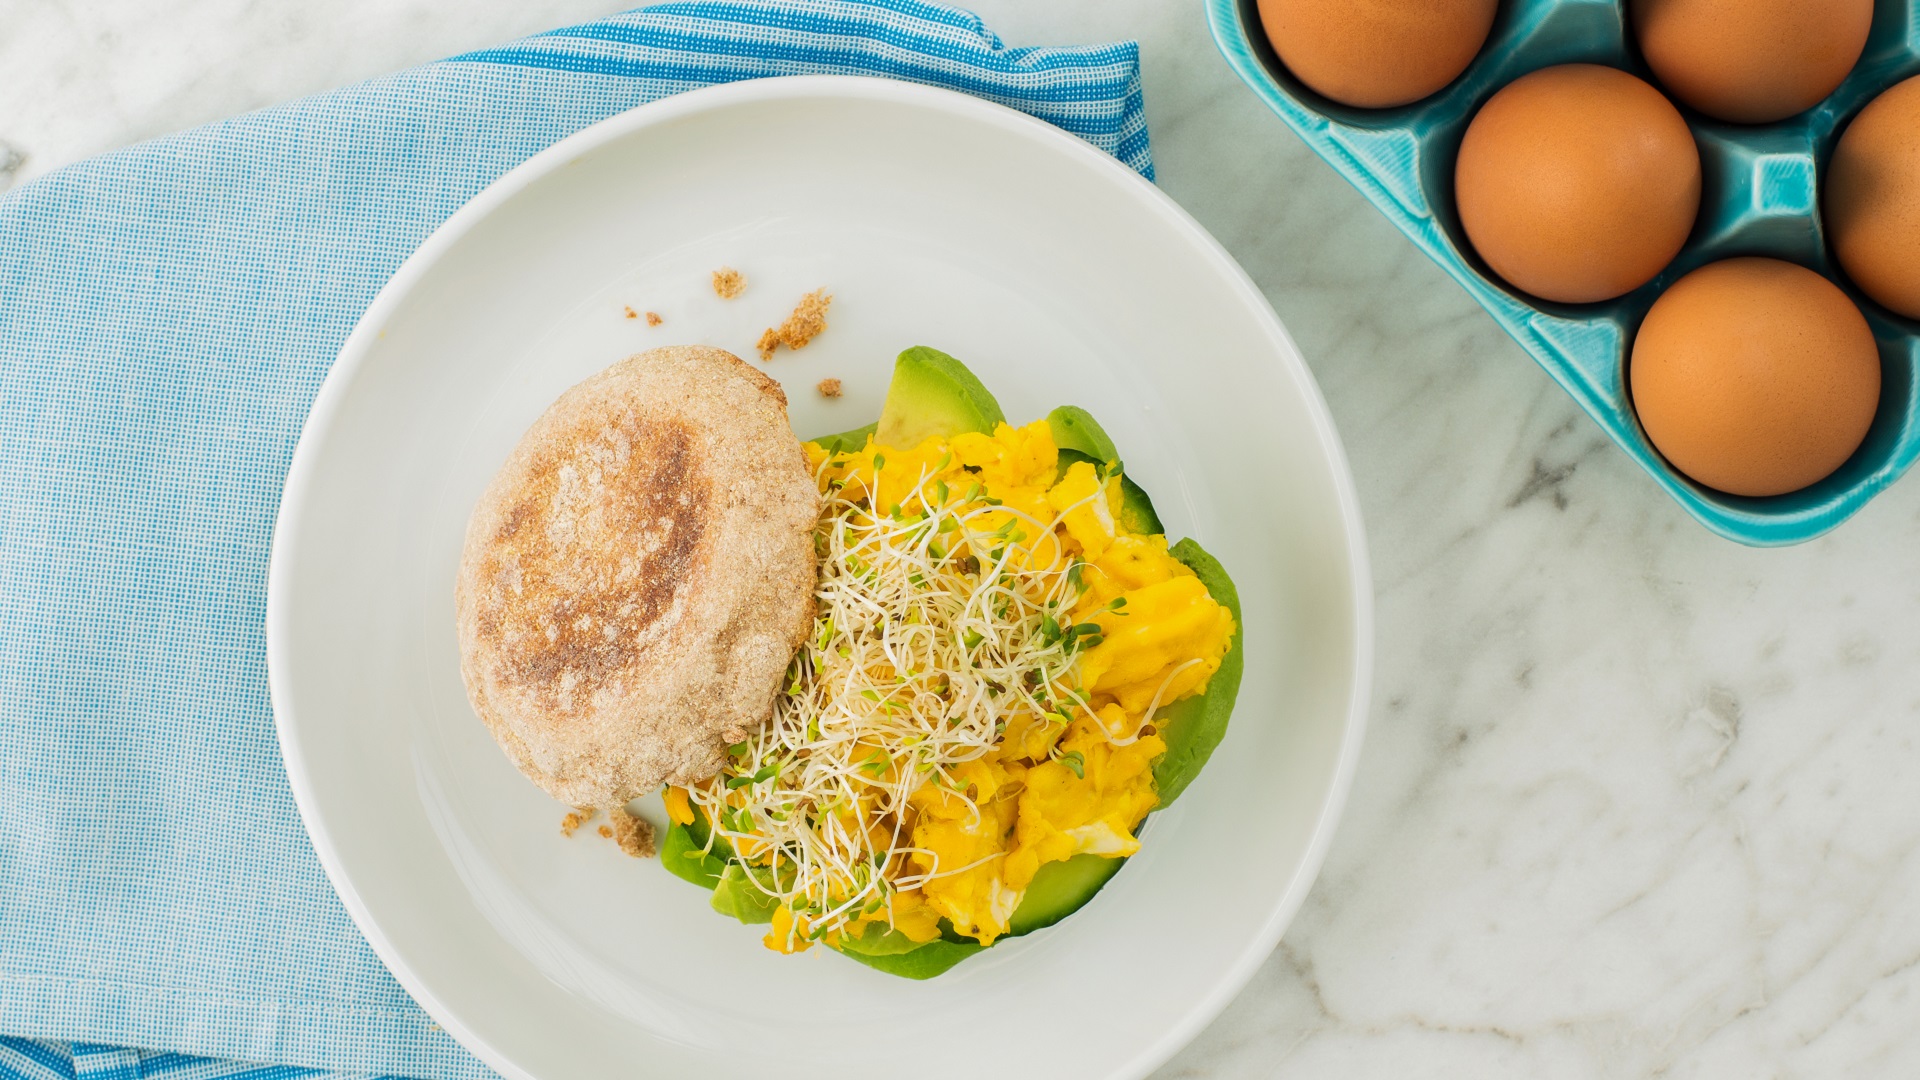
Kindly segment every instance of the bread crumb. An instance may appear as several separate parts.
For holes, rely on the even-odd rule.
[[[828,398],[839,398],[842,394],[842,385],[841,380],[834,378],[827,378],[820,381],[816,388],[821,396]]]
[[[564,816],[561,822],[561,830],[564,836],[572,837],[580,826],[597,815],[598,811],[591,808],[585,809],[575,809]]]
[[[620,848],[629,855],[638,858],[652,858],[656,853],[654,830],[651,823],[623,808],[616,808],[609,811],[613,834]]]
[[[822,288],[805,295],[779,329],[780,340],[789,348],[795,350],[802,349],[827,328],[826,313],[833,297]]]
[[[762,361],[770,360],[776,348],[782,345],[794,350],[802,349],[827,328],[826,312],[833,298],[823,287],[803,296],[787,319],[777,328],[767,328],[756,345]]]
[[[746,286],[745,276],[731,267],[723,267],[712,272],[712,286],[715,293],[722,299],[733,299],[739,296]]]
[[[597,831],[599,836],[603,838],[612,838],[613,834],[613,830],[607,825],[602,824]]]
[[[662,324],[664,320],[657,312],[649,311],[644,314],[649,327],[656,327]]]

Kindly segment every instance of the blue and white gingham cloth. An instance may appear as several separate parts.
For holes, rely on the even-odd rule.
[[[971,14],[909,0],[695,0],[649,7],[229,120],[78,164],[0,197],[0,1079],[354,1080],[390,1075],[464,1080],[492,1075],[417,1009],[373,955],[330,890],[299,823],[274,740],[266,682],[263,618],[270,534],[284,474],[310,402],[343,340],[385,279],[439,223],[495,177],[560,138],[601,118],[681,90],[746,78],[806,73],[877,74],[968,91],[1058,124],[1151,176],[1135,45],[1008,50]]]

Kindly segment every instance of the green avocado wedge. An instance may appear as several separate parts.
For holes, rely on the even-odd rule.
[[[908,450],[934,436],[947,438],[966,432],[990,433],[1006,419],[996,399],[970,370],[953,357],[927,346],[914,346],[899,354],[874,436],[878,444]]]
[[[1120,870],[1126,858],[1081,854],[1060,862],[1047,863],[1038,870],[1009,921],[1009,936],[1020,936],[1055,924],[1081,908]]]
[[[1143,535],[1163,534],[1165,530],[1146,492],[1133,482],[1131,476],[1123,473],[1121,479],[1123,503],[1118,516],[1120,524],[1132,533]]]
[[[868,439],[877,431],[878,423],[874,422],[848,431],[818,437],[811,440],[830,453],[845,453],[858,451],[864,448]]]
[[[1165,530],[1148,495],[1123,472],[1121,476],[1122,504],[1117,514],[1118,523],[1130,532],[1141,535],[1161,534]],[[1087,461],[1099,466],[1100,462],[1085,453],[1070,449],[1061,449],[1058,454],[1059,468],[1062,474],[1074,461]]]
[[[1164,529],[1148,495],[1126,473],[1116,445],[1090,413],[1080,407],[1068,405],[1055,408],[1047,417],[1052,436],[1059,451],[1059,469],[1062,475],[1073,462],[1084,460],[1103,470],[1115,468],[1121,469],[1122,504],[1117,513],[1119,524],[1130,532],[1147,535],[1163,533]]]
[[[1121,461],[1117,448],[1111,439],[1089,412],[1076,406],[1067,405],[1056,408],[1046,417],[1056,448],[1077,452],[1101,467],[1120,467]]]
[[[904,952],[870,954],[847,949],[841,955],[888,974],[915,980],[925,980],[941,974],[986,948],[976,943],[961,943],[937,939]]]
[[[729,863],[721,875],[714,890],[711,905],[715,911],[732,917],[746,924],[770,924],[779,904],[749,880],[747,871],[738,863]]]
[[[1232,613],[1236,626],[1229,648],[1203,694],[1174,703],[1156,716],[1156,724],[1168,748],[1153,769],[1161,809],[1173,803],[1200,771],[1226,732],[1244,670],[1244,627],[1237,589],[1223,566],[1189,536],[1170,547],[1170,554],[1189,567],[1206,587],[1212,598]]]
[[[659,857],[668,872],[711,891],[718,886],[728,865],[727,852],[719,844],[714,851],[706,851],[704,821],[696,814],[695,827],[672,823],[660,845]]]

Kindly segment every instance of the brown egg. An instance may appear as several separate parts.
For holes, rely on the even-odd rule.
[[[1711,116],[1740,123],[1765,123],[1783,119],[1815,106],[1838,86],[1857,63],[1866,41],[1873,14],[1873,0],[1631,0],[1630,17],[1642,53],[1662,85],[1678,99]]]
[[[1712,263],[1680,278],[1652,306],[1633,343],[1629,377],[1633,406],[1650,440],[1675,468],[1701,484],[1736,495],[1771,496],[1798,490],[1831,474],[1858,448],[1872,421],[1880,396],[1881,372],[1876,345],[1864,317],[1841,289],[1811,269],[1774,259],[1746,257]]]
[[[1835,258],[1851,280],[1878,303],[1909,318],[1920,319],[1920,75],[1900,83],[1878,96],[1848,125],[1828,164],[1824,196],[1825,226]]]
[[[1570,303],[1595,302],[1625,294],[1652,279],[1675,257],[1691,231],[1701,198],[1701,165],[1692,134],[1676,109],[1655,88],[1625,72],[1597,65],[1571,64],[1536,71],[1507,85],[1484,104],[1464,135],[1455,168],[1455,195],[1460,221],[1475,250],[1498,275],[1520,290],[1548,300]]]
[[[1410,103],[1438,91],[1464,71],[1487,39],[1498,0],[1258,0],[1259,16],[1267,37],[1287,69],[1316,92],[1339,103],[1365,108],[1383,108]]]

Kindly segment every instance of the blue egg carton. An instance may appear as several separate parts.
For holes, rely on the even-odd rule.
[[[1230,65],[1286,123],[1472,295],[1657,483],[1707,528],[1729,539],[1758,547],[1800,543],[1838,526],[1920,457],[1920,325],[1879,307],[1852,286],[1830,258],[1821,220],[1820,181],[1830,150],[1848,120],[1879,93],[1920,70],[1920,0],[1878,0],[1868,43],[1857,67],[1827,100],[1803,114],[1769,125],[1736,125],[1713,120],[1674,100],[1696,136],[1703,169],[1702,202],[1694,230],[1676,260],[1650,283],[1617,300],[1576,306],[1542,301],[1509,287],[1473,252],[1456,215],[1452,190],[1454,159],[1468,123],[1488,97],[1524,73],[1563,63],[1590,62],[1621,68],[1660,86],[1638,53],[1622,0],[1503,0],[1485,47],[1462,75],[1438,93],[1411,105],[1381,110],[1354,109],[1325,99],[1296,80],[1278,59],[1261,29],[1254,0],[1207,0],[1211,31]],[[1837,472],[1804,490],[1767,498],[1734,496],[1696,484],[1670,466],[1652,446],[1633,414],[1626,382],[1627,354],[1635,332],[1651,304],[1672,281],[1703,264],[1737,255],[1769,255],[1811,267],[1842,286],[1861,307],[1879,343],[1883,378],[1879,409],[1861,447]]]

